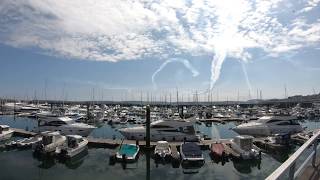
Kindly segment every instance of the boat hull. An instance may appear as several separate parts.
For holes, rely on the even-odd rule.
[[[78,128],[62,126],[41,126],[37,128],[39,129],[38,130],[42,132],[45,131],[58,131],[63,135],[80,135],[86,137],[92,132],[94,128]]]

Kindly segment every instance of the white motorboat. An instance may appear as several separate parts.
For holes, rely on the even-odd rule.
[[[10,127],[6,125],[0,125],[0,141],[6,140],[11,138],[14,132],[11,128],[10,130]]]
[[[45,131],[47,132],[42,132],[41,135],[43,136],[41,141],[33,146],[34,153],[45,154],[55,153],[55,151],[62,147],[66,145],[66,137],[62,135],[58,132],[53,132]]]
[[[253,148],[253,138],[252,136],[244,135],[242,136],[236,136],[234,139],[230,140],[230,146],[235,152],[239,154],[242,159],[256,159],[259,157],[260,153],[259,151]]]
[[[83,151],[87,149],[88,140],[87,139],[82,137],[83,136],[75,135],[67,135],[67,145],[66,147],[62,147],[61,151],[59,154],[63,157],[67,158],[71,158],[77,155]]]
[[[64,116],[59,117],[61,116],[52,117],[54,116],[51,116],[47,117],[40,117],[39,120],[39,131],[58,131],[63,135],[76,135],[87,136],[97,127],[83,123],[78,123],[76,122],[72,119],[68,117]]]
[[[231,129],[241,135],[265,136],[268,136],[276,134],[288,134],[297,133],[303,131],[303,129],[301,125],[295,121],[296,119],[295,117],[291,116],[266,116],[262,117],[256,121],[245,123],[237,126]]]
[[[193,126],[193,122],[188,121],[184,120],[157,120],[159,121],[152,122],[150,125],[150,129],[151,141],[159,141],[163,140],[168,141],[199,141],[199,136],[197,135]],[[146,136],[146,130],[145,126],[137,126],[139,127],[134,127],[119,129],[119,132],[128,139],[135,140],[145,140]]]
[[[33,136],[35,137],[26,138],[19,140],[16,142],[16,146],[19,148],[27,148],[31,147],[35,144],[41,141],[42,140],[42,136]]]
[[[154,153],[157,158],[167,158],[171,157],[171,149],[169,143],[166,141],[158,141],[155,147]]]

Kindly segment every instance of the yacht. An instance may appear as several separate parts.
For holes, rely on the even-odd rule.
[[[75,135],[67,135],[67,146],[62,148],[60,153],[58,154],[65,158],[71,158],[77,155],[83,151],[87,149],[88,140],[82,137],[83,136]]]
[[[169,141],[199,141],[199,136],[197,135],[193,126],[193,122],[188,121],[184,120],[157,120],[159,121],[152,122],[150,125],[150,137],[151,141],[162,141],[160,140]],[[146,127],[144,126],[137,126],[139,127],[134,127],[119,129],[119,132],[128,139],[133,140],[145,140],[146,136]]]
[[[0,141],[6,140],[11,138],[14,132],[15,131],[11,130],[9,126],[5,125],[0,125]]]
[[[39,131],[59,131],[61,134],[66,135],[75,135],[88,136],[95,128],[94,126],[83,123],[79,123],[68,117],[64,116],[56,116],[50,115],[52,116],[43,116],[38,119],[39,120],[39,124],[38,125]]]
[[[295,121],[296,119],[295,117],[291,116],[264,116],[262,117],[256,121],[245,123],[237,126],[231,129],[241,135],[265,136],[267,136],[275,134],[288,134],[297,133],[303,131],[303,129],[301,125]]]

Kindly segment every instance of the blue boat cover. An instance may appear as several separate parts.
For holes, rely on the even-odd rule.
[[[186,143],[182,144],[182,151],[185,156],[190,156],[195,157],[195,156],[197,157],[202,155],[202,152],[200,148],[196,143],[190,142],[191,143]]]

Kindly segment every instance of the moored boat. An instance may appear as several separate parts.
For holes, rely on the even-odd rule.
[[[139,150],[139,146],[134,144],[122,144],[116,154],[116,159],[120,161],[129,162],[134,162],[136,160]]]
[[[18,148],[29,148],[33,146],[35,144],[41,141],[42,139],[42,137],[40,136],[33,136],[35,137],[25,138],[16,142],[17,149]]]
[[[60,153],[58,154],[65,158],[71,158],[79,154],[83,151],[87,149],[88,140],[79,135],[67,135],[67,146],[63,147],[62,148]]]
[[[3,141],[11,138],[14,132],[11,128],[10,130],[10,127],[6,125],[0,125],[0,141]]]
[[[253,138],[252,136],[244,135],[242,136],[236,136],[234,139],[230,140],[230,146],[235,152],[239,154],[242,159],[257,159],[261,157],[260,151],[256,150],[258,149],[253,148]]]
[[[204,157],[200,148],[196,143],[192,142],[187,142],[180,145],[180,153],[182,161],[181,164],[184,169],[196,169],[201,167],[204,165],[205,161]]]
[[[211,146],[211,154],[214,156],[212,157],[219,158],[224,157],[225,155],[225,149],[223,144],[221,143],[215,142],[217,143],[212,143]]]
[[[39,154],[50,154],[55,153],[56,150],[66,145],[66,137],[61,135],[59,132],[53,132],[47,131],[41,133],[42,135],[43,136],[41,141],[33,146],[34,153]]]
[[[170,158],[171,156],[171,148],[168,142],[166,141],[158,141],[154,151],[154,153],[157,159],[158,158]]]

